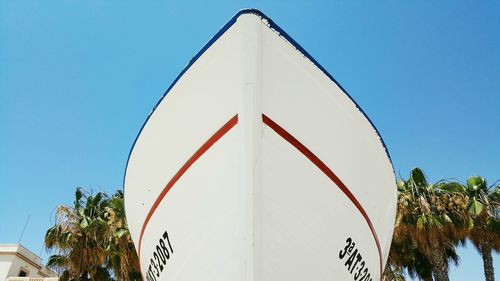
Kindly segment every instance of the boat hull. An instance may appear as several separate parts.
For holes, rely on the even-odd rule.
[[[396,187],[391,161],[380,136],[368,118],[330,75],[303,49],[267,17],[255,10],[247,10],[239,13],[210,41],[181,74],[157,105],[141,130],[130,154],[124,181],[127,218],[132,236],[139,254],[143,277],[148,280],[253,280],[257,281],[296,280],[379,280],[389,250],[396,207]]]

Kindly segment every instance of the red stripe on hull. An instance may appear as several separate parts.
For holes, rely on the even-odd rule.
[[[347,187],[336,175],[332,170],[311,151],[306,147],[298,140],[289,133],[287,131],[264,114],[262,114],[263,122],[265,124],[269,127],[298,150],[307,158],[329,178],[338,186],[340,190],[344,193],[360,212],[366,221],[370,229],[375,241],[377,248],[379,257],[380,267],[380,274],[382,279],[382,255],[379,240],[373,225],[369,217],[364,209],[359,202]]]
[[[152,216],[166,195],[175,184],[190,167],[206,152],[218,141],[238,123],[238,115],[236,115],[227,122],[212,136],[192,155],[189,159],[178,171],[166,185],[158,196],[147,215],[144,221],[140,234],[139,238],[138,253],[140,259],[142,239],[146,228]]]
[[[284,129],[264,114],[262,114],[263,122],[274,131],[298,150],[338,186],[341,190],[350,200],[354,204],[366,221],[374,238],[378,252],[380,264],[380,274],[382,277],[382,255],[379,240],[372,223],[367,214],[359,202],[342,181],[337,177],[333,171],[312,152],[299,141]],[[188,169],[206,152],[218,141],[238,123],[238,115],[235,115],[199,148],[183,166],[179,170],[166,185],[155,201],[152,207],[145,218],[139,237],[138,254],[140,259],[141,251],[142,239],[146,228],[152,216],[161,202],[169,191]]]

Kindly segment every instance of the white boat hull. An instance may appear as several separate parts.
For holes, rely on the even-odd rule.
[[[144,279],[157,281],[180,280],[262,281],[297,280],[379,280],[389,250],[396,207],[396,188],[392,165],[381,139],[372,124],[340,86],[301,48],[269,19],[256,10],[245,10],[235,16],[207,45],[174,82],[148,119],[135,142],[128,161],[124,183],[127,218],[133,239],[139,254]]]

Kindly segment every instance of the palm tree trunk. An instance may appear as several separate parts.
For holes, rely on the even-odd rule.
[[[443,252],[438,250],[440,248],[436,247],[434,248],[437,249],[433,251],[431,255],[431,261],[433,265],[433,270],[434,280],[437,281],[449,281],[448,270],[448,266],[447,262],[444,257]]]
[[[491,247],[488,246],[490,245],[483,245],[481,248],[481,254],[483,261],[484,270],[485,278],[486,281],[494,281],[494,269],[492,261]]]

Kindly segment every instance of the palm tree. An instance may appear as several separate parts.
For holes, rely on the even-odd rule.
[[[387,261],[385,268],[383,272],[382,281],[405,281],[404,273],[402,267],[395,266]]]
[[[398,181],[398,210],[393,241],[396,243],[411,244],[407,247],[414,247],[413,256],[414,260],[411,264],[415,265],[415,274],[425,280],[429,280],[427,269],[431,267],[433,276],[436,281],[448,281],[448,265],[450,257],[455,253],[454,249],[457,244],[463,243],[468,231],[470,219],[464,207],[467,203],[467,197],[454,189],[457,184],[452,182],[439,181],[433,184],[429,184],[423,173],[418,167],[411,171],[409,179]],[[426,269],[420,272],[416,270]],[[411,271],[411,267],[407,267]]]
[[[407,269],[406,270],[412,279],[418,278],[419,280],[432,281],[432,265],[428,259],[417,250],[409,237],[402,238],[399,232],[397,239],[393,239],[387,263],[389,268],[388,272],[384,271],[385,280],[399,280],[394,276],[403,276],[404,281],[403,269]]]
[[[48,251],[56,253],[49,257],[48,266],[59,272],[61,281],[98,280],[142,280],[139,268],[139,261],[126,224],[123,199],[123,193],[119,190],[111,198],[101,191],[94,195],[77,188],[75,195],[74,207],[62,205],[57,208],[55,225],[48,230],[45,237],[45,245]]]
[[[130,281],[128,280],[141,280],[141,276],[138,256],[131,238],[131,236],[127,226],[125,216],[123,191],[118,190],[109,201],[107,208],[108,233],[107,235],[109,243],[107,247],[108,255],[108,266],[113,272],[115,277],[116,277],[120,280]]]
[[[463,188],[469,199],[467,210],[472,218],[473,226],[468,237],[483,259],[484,272],[486,281],[494,281],[494,270],[492,258],[492,251],[500,251],[500,221],[499,217],[500,211],[500,186],[488,188],[487,182],[483,177],[477,176],[472,176],[467,179],[467,183]]]
[[[403,270],[406,269],[409,276],[413,279],[417,279],[427,281],[433,281],[433,267],[431,261],[417,249],[409,237],[405,237],[405,239],[396,241],[393,239],[387,263],[386,269],[384,272],[384,280],[390,281],[395,281],[404,280]],[[456,252],[454,247],[447,247],[445,251],[446,259],[448,263],[451,262],[457,266],[459,262],[459,257]]]
[[[48,230],[45,236],[45,245],[48,251],[57,252],[48,259],[48,266],[57,270],[61,275],[61,280],[87,280],[91,279],[100,280],[110,280],[111,278],[107,270],[102,266],[106,258],[105,243],[102,238],[106,232],[107,226],[104,216],[108,199],[104,193],[100,192],[93,196],[84,192],[81,188],[77,188],[75,195],[74,207],[62,205],[57,208],[55,225]]]

